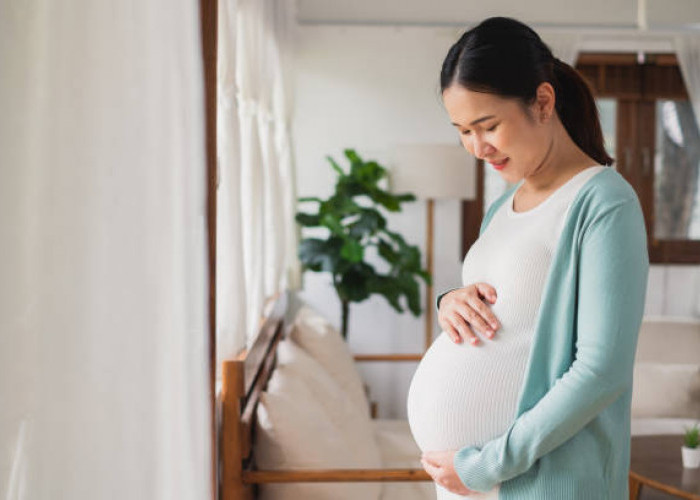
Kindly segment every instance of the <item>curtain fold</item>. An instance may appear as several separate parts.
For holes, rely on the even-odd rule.
[[[294,220],[296,193],[290,135],[291,109],[289,102],[292,93],[289,87],[295,18],[295,3],[283,0],[223,0],[227,21],[220,31],[219,92],[219,158],[221,175],[219,217],[221,243],[218,248],[220,276],[217,282],[217,338],[218,366],[225,359],[230,359],[241,349],[250,347],[255,338],[266,299],[283,290],[298,288],[300,281],[300,268],[297,257],[297,226]]]
[[[0,288],[0,444],[0,494],[9,500],[158,499],[211,498],[211,435],[208,393],[206,185],[203,84],[198,2],[181,0],[129,1],[106,3],[78,0],[68,3],[15,1],[0,2],[0,106],[3,110],[0,138],[0,239],[3,243]]]
[[[673,41],[677,57],[686,88],[689,96],[697,125],[700,129],[700,35],[693,35],[687,34],[675,36]],[[700,279],[698,279],[698,284],[695,291],[694,310],[693,312],[700,317]]]
[[[678,35],[674,37],[673,41],[680,68],[692,106],[698,127],[700,128],[700,35]]]
[[[220,376],[221,360],[228,358],[241,347],[237,336],[246,332],[247,289],[241,245],[243,226],[241,210],[242,201],[241,197],[242,175],[240,160],[240,131],[236,90],[236,66],[237,0],[219,0],[218,31],[217,134],[218,155],[217,159],[218,181],[217,204],[217,300],[216,305],[217,329],[217,380]]]

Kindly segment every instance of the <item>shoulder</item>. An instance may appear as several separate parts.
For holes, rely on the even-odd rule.
[[[575,240],[579,246],[587,237],[601,238],[604,234],[610,245],[612,240],[621,241],[618,236],[625,235],[626,244],[642,245],[646,251],[646,231],[644,217],[640,201],[634,188],[621,174],[611,167],[607,167],[587,181],[578,193],[572,203],[569,225]]]
[[[633,186],[616,170],[611,167],[606,167],[587,181],[577,194],[572,203],[571,211],[576,217],[578,224],[585,226],[609,213],[617,211],[624,207],[624,211],[636,214],[642,218],[642,211],[638,196]]]
[[[638,198],[635,190],[631,184],[616,170],[611,167],[606,167],[588,180],[581,189],[573,204],[584,205],[595,211],[604,211],[625,202],[638,202]]]

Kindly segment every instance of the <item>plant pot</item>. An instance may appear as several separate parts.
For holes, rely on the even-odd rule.
[[[700,447],[694,448],[689,448],[685,446],[681,447],[682,458],[683,468],[700,468]]]

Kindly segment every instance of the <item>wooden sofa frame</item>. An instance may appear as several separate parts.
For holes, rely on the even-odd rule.
[[[276,348],[280,340],[287,337],[291,327],[284,320],[288,305],[288,291],[273,297],[271,310],[264,319],[256,339],[251,348],[240,352],[235,359],[224,361],[222,368],[222,389],[220,399],[220,449],[219,471],[221,500],[253,500],[257,498],[258,484],[267,483],[314,482],[433,481],[424,469],[360,469],[286,470],[259,470],[255,468],[253,450],[257,404],[276,365]],[[384,355],[354,355],[355,361],[419,361],[422,354]]]

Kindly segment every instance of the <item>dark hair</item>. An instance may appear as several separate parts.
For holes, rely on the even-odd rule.
[[[611,165],[615,160],[606,153],[597,107],[590,87],[578,72],[568,64],[555,58],[550,49],[533,29],[521,22],[509,17],[490,17],[463,34],[450,49],[443,63],[440,76],[441,92],[456,83],[469,90],[496,94],[504,97],[517,99],[524,109],[535,101],[537,87],[544,81],[552,84],[556,96],[555,109],[566,130],[573,140],[583,151],[602,165]]]

